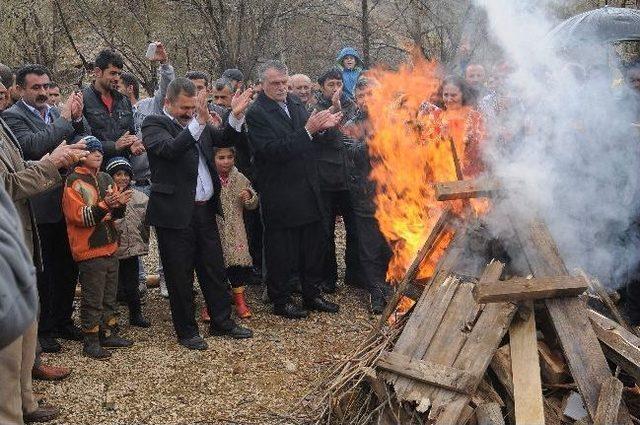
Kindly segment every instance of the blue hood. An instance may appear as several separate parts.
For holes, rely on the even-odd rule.
[[[351,56],[355,57],[357,62],[356,67],[364,68],[364,64],[358,52],[355,48],[351,47],[344,47],[338,54],[336,59],[338,66],[342,69],[343,67],[342,62],[345,56]]]

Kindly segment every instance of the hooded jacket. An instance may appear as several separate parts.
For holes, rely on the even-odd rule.
[[[118,246],[118,238],[114,223],[114,219],[122,218],[126,208],[109,209],[104,199],[110,186],[115,186],[110,174],[99,172],[95,175],[87,168],[78,165],[67,178],[63,194],[63,211],[67,225],[67,231],[71,249],[74,260],[78,262],[95,258],[110,256],[114,254]]]
[[[344,47],[338,54],[336,60],[338,69],[342,70],[343,80],[343,92],[349,96],[349,98],[354,99],[354,94],[355,86],[364,68],[364,63],[355,48],[351,47]],[[356,58],[356,65],[352,70],[345,69],[342,62],[346,56],[352,56]]]

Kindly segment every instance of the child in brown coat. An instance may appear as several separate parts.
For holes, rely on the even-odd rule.
[[[253,264],[249,250],[243,216],[243,209],[253,210],[258,207],[258,196],[245,176],[235,168],[235,148],[215,148],[214,153],[214,161],[221,183],[222,188],[220,197],[223,211],[223,218],[218,217],[218,224],[227,274],[232,287],[235,306],[237,315],[241,318],[247,318],[251,316],[250,310],[246,304],[244,293],[244,285],[247,275]]]

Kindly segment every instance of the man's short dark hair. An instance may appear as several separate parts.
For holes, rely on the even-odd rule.
[[[360,90],[365,89],[371,85],[371,81],[368,79],[364,77],[362,77],[356,82],[355,86],[355,90]]]
[[[117,68],[122,69],[124,65],[123,59],[121,55],[115,51],[110,49],[104,49],[98,53],[94,62],[96,67],[102,70],[106,69],[111,65]]]
[[[324,85],[325,81],[330,80],[338,80],[342,81],[343,79],[342,74],[339,70],[335,68],[331,68],[324,73],[318,78],[318,82],[321,86]]]
[[[231,80],[230,80],[226,78],[221,78],[217,80],[216,80],[214,84],[215,91],[216,90],[222,90],[226,88],[232,93],[234,92],[234,88]]]
[[[0,63],[0,83],[2,83],[6,88],[10,88],[13,84],[14,78],[14,73],[10,67],[6,65]]]
[[[205,85],[209,85],[211,78],[209,74],[205,72],[201,71],[195,71],[191,70],[193,71],[188,71],[185,75],[186,78],[190,80],[194,80],[201,79],[205,80]]]
[[[166,98],[171,102],[174,102],[182,94],[192,97],[196,96],[197,91],[194,83],[190,79],[182,77],[178,77],[169,84],[167,88]]]
[[[137,78],[131,73],[127,72],[122,72],[121,77],[122,81],[125,87],[132,86],[133,86],[133,90],[135,98],[138,99],[139,97],[139,82]]]
[[[34,74],[38,76],[48,75],[51,79],[51,75],[48,69],[42,65],[36,64],[30,64],[22,67],[17,71],[16,76],[16,84],[22,87],[24,87],[27,75]]]

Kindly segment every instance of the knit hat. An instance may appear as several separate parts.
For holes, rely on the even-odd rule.
[[[81,139],[81,141],[84,141],[86,145],[86,149],[88,152],[99,151],[100,153],[104,153],[103,147],[102,144],[99,139],[98,139],[94,136],[86,136]]]
[[[233,69],[228,69],[223,72],[222,77],[231,80],[240,81],[244,81],[244,76],[242,72],[238,69],[231,68]]]
[[[118,171],[122,170],[129,174],[133,178],[133,172],[132,167],[130,163],[126,158],[122,157],[112,157],[107,163],[105,169],[107,173],[113,177]]]

